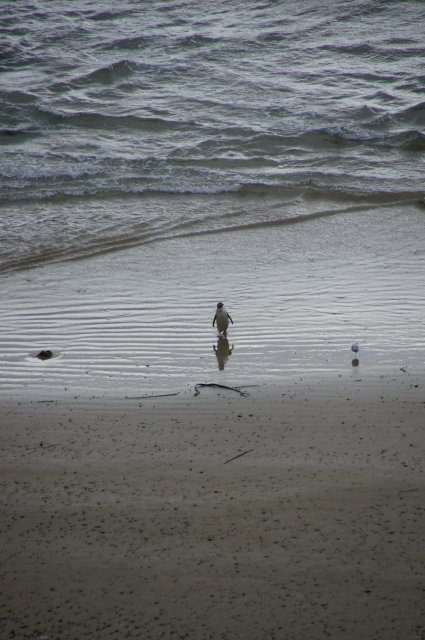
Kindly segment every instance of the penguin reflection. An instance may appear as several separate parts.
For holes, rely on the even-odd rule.
[[[232,346],[231,349],[227,338],[223,336],[218,337],[217,345],[213,345],[214,351],[217,358],[218,366],[219,370],[224,370],[225,365],[229,357],[232,353],[234,347]]]

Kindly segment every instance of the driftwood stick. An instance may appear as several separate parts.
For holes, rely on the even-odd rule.
[[[135,397],[125,396],[125,399],[137,399],[135,400],[143,399],[154,398],[165,397],[174,396],[178,395],[178,391],[177,393],[173,393],[163,394],[153,395],[139,396]]]
[[[223,464],[226,464],[254,450],[251,449],[243,452],[239,454],[224,462]]]
[[[249,388],[258,387],[261,385],[255,384],[245,384],[243,385],[239,385],[239,388]]]
[[[247,396],[248,394],[249,393],[245,392],[238,388],[232,387],[226,385],[222,385],[217,383],[199,383],[195,385],[195,396],[199,394],[200,392],[199,386],[200,387],[212,387],[225,389],[235,391],[239,393],[239,394],[243,396]]]

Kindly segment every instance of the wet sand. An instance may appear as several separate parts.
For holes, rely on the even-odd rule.
[[[423,260],[423,209],[416,206],[397,205],[370,210],[356,206],[331,215],[310,216],[307,223],[215,233],[148,244],[87,259],[55,263],[2,276],[0,320],[1,570],[0,637],[27,640],[141,638],[333,640],[425,640],[423,423],[425,411]],[[211,324],[216,304],[222,298],[234,320],[224,356]],[[199,381],[244,386],[247,398],[234,391],[204,388],[194,397],[194,385]],[[351,340],[360,341],[360,366],[352,367]],[[51,349],[54,357],[42,362],[34,356],[42,349]],[[239,211],[243,218],[253,209],[248,200]]]
[[[1,637],[29,639],[136,638],[341,639],[422,640],[425,636],[423,423],[425,408],[425,377],[396,367],[384,375],[366,374],[359,368],[352,377],[300,378],[280,384],[247,387],[247,398],[235,392],[204,387],[196,398],[191,388],[169,397],[136,398],[69,395],[16,400],[7,395],[2,401]]]

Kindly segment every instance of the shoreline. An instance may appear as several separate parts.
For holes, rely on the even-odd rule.
[[[425,488],[423,475],[425,375],[400,374],[396,376],[377,376],[372,380],[300,381],[290,384],[252,387],[247,398],[222,389],[203,389],[197,398],[187,392],[178,396],[136,400],[75,397],[46,402],[5,400],[3,407],[2,452],[2,622],[5,637],[34,638],[152,638],[173,637],[258,639],[262,637],[318,640],[322,638],[420,638],[425,622],[423,607],[423,507]]]
[[[2,473],[1,596],[0,620],[2,637],[26,640],[158,639],[162,638],[331,640],[424,640],[423,578],[425,567],[423,545],[425,484],[423,475],[425,387],[422,290],[423,220],[418,210],[395,208],[323,217],[274,230],[260,229],[174,240],[71,263],[49,265],[2,279],[3,298],[0,376]],[[234,321],[227,343],[219,343],[211,324],[218,300],[223,300]],[[230,390],[204,387],[195,398],[195,384],[221,383],[249,391],[245,398]],[[352,366],[352,340],[360,342],[360,365]],[[54,357],[43,362],[34,357],[42,349],[51,349]]]
[[[54,263],[0,278],[2,296],[7,302],[0,311],[0,389],[13,393],[17,388],[43,393],[48,387],[80,394],[82,387],[132,395],[180,389],[189,382],[222,381],[226,384],[275,383],[298,376],[338,374],[342,368],[351,368],[351,342],[359,341],[361,366],[376,373],[402,367],[414,370],[423,365],[425,350],[423,335],[424,302],[422,292],[423,212],[414,207],[391,206],[376,209],[348,210],[341,216],[314,217],[317,203],[303,202],[298,204],[309,219],[299,224],[269,228],[243,228],[228,233],[172,239],[73,262]],[[219,341],[211,325],[218,300],[222,300],[234,321],[227,340]],[[234,213],[242,218],[260,215],[250,198]],[[34,357],[42,350],[50,350],[54,357],[43,362]],[[216,214],[213,200],[204,205],[212,220]],[[288,214],[282,202],[272,214],[278,217]]]

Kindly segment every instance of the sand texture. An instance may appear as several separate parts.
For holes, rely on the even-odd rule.
[[[401,370],[391,375],[364,379],[359,371],[351,380],[297,381],[284,386],[249,387],[247,398],[226,390],[203,388],[196,398],[191,391],[160,398],[66,397],[15,401],[4,399],[2,412],[1,638],[44,639],[175,638],[306,639],[333,638],[403,640],[425,639],[423,423],[425,407],[425,381]]]

